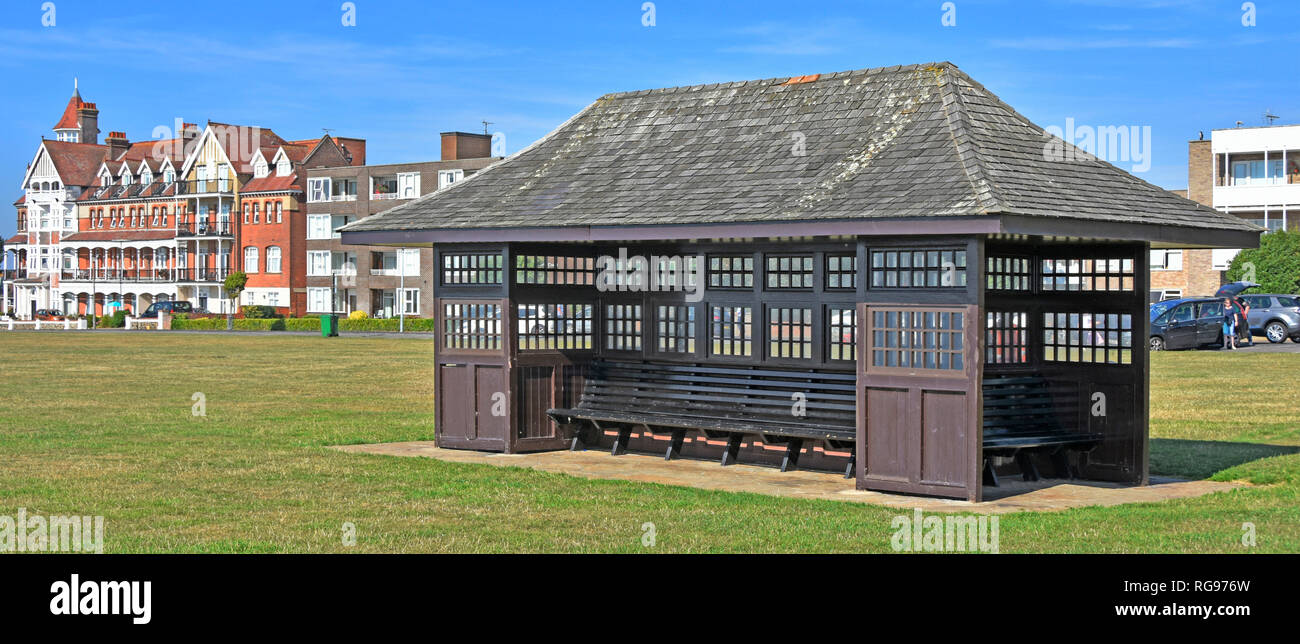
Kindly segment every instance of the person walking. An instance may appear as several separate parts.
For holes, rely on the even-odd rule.
[[[1236,330],[1237,310],[1230,297],[1223,300],[1224,306],[1222,330],[1223,340],[1223,349],[1228,350],[1236,350]]]

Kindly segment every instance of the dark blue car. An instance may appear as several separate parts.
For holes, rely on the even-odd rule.
[[[1150,307],[1151,323],[1149,345],[1152,351],[1194,348],[1202,346],[1223,344],[1223,300],[1218,298],[1184,298],[1157,302]]]

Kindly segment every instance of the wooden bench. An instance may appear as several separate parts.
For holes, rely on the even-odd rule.
[[[744,435],[761,435],[765,443],[785,443],[781,472],[795,467],[804,442],[811,440],[825,441],[829,447],[851,451],[845,477],[852,477],[855,454],[856,422],[855,373],[808,369],[660,363],[655,362],[598,360],[592,363],[580,403],[572,409],[551,409],[547,413],[559,423],[590,422],[598,431],[617,430],[612,454],[624,453],[633,428],[640,426],[650,433],[670,433],[671,439],[664,459],[678,457],[687,430],[700,430],[711,439],[727,438],[728,443],[721,460],[723,466],[735,463]],[[581,440],[576,436],[571,449],[578,449]]]
[[[1020,376],[985,377],[983,381],[983,425],[984,477],[987,484],[997,487],[998,483],[989,456],[1015,456],[1025,481],[1039,480],[1040,475],[1029,454],[1035,451],[1046,451],[1050,456],[1059,477],[1072,478],[1074,474],[1069,467],[1068,451],[1089,449],[1101,441],[1101,434],[1070,431],[1062,425],[1050,382],[1040,376],[1024,375]]]

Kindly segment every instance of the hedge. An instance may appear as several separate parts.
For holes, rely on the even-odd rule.
[[[233,328],[237,331],[320,331],[320,318],[314,316],[305,318],[254,319],[241,318],[233,320]],[[352,319],[340,318],[339,327],[341,332],[398,332],[399,319]],[[209,318],[173,319],[172,328],[176,330],[226,330],[226,321],[224,317]],[[436,330],[436,320],[425,318],[410,318],[405,321],[406,332],[432,332]]]

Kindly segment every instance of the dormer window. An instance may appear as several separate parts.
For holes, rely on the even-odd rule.
[[[123,186],[128,186],[132,184],[132,176],[129,171],[124,170],[121,175],[121,182]]]
[[[175,175],[174,171],[169,169],[164,174],[164,181],[167,183],[173,183],[175,180]]]
[[[113,185],[112,176],[106,171],[100,175],[101,183],[104,186],[109,186]]]
[[[277,164],[277,169],[276,171],[278,176],[287,176],[291,171],[291,162],[286,158],[282,157]]]
[[[259,158],[254,164],[254,178],[262,178],[268,176],[268,166],[266,162]]]
[[[147,168],[142,171],[140,180],[142,184],[147,184],[152,182],[152,174]]]

